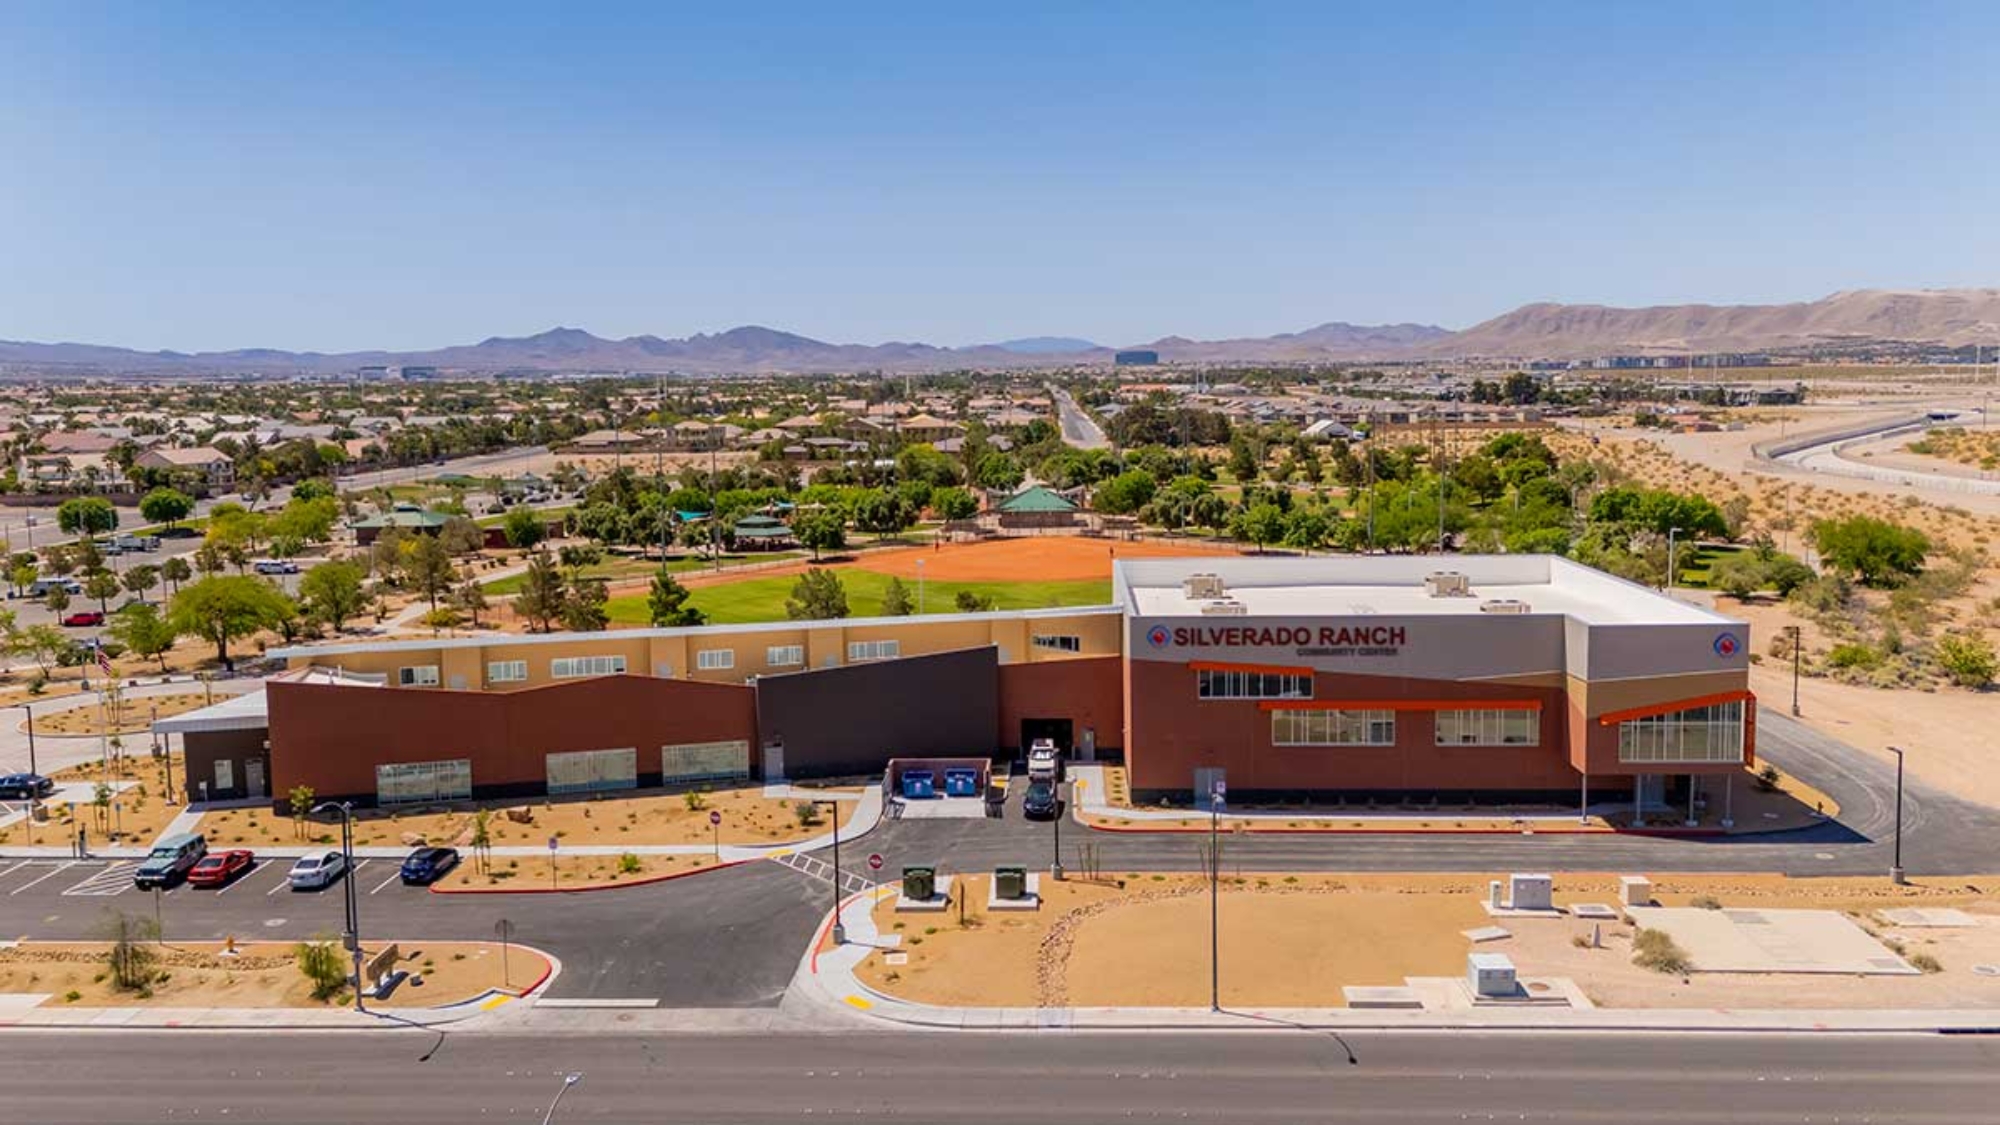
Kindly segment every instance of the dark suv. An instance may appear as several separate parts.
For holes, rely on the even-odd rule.
[[[49,778],[35,773],[14,773],[0,776],[0,799],[24,800],[45,797],[54,791],[55,783]]]
[[[141,890],[159,887],[170,887],[184,879],[191,870],[207,853],[205,838],[200,834],[180,833],[160,839],[134,873],[134,885]]]
[[[1025,792],[1023,799],[1023,814],[1030,819],[1053,819],[1060,814],[1060,798],[1053,783],[1045,780],[1038,780],[1031,783]]]

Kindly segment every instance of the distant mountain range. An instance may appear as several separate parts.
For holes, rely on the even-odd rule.
[[[1565,359],[1615,355],[1761,351],[1884,343],[1954,346],[2000,342],[2000,289],[1845,291],[1814,302],[1778,305],[1687,305],[1635,308],[1537,303],[1457,332],[1426,324],[1358,325],[1332,321],[1300,332],[1261,337],[1201,341],[1175,336],[1129,346],[1157,351],[1164,362],[1279,363],[1456,358]],[[1114,350],[1073,337],[1031,337],[956,349],[922,343],[836,344],[761,326],[676,338],[643,335],[614,340],[569,327],[422,352],[372,351],[334,354],[257,349],[202,353],[148,352],[90,344],[0,341],[0,370],[15,372],[140,374],[343,372],[366,366],[431,366],[460,371],[751,373],[1042,367],[1109,362]]]

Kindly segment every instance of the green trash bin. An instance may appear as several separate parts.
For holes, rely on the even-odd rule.
[[[936,892],[936,872],[933,866],[904,866],[902,877],[902,892],[905,897],[914,900],[928,900],[934,897]]]
[[[1007,900],[1017,900],[1025,897],[1027,890],[1027,878],[1025,868],[1020,866],[1001,866],[994,870],[994,886],[996,898]]]

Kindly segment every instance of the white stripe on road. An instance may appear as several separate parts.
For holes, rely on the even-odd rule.
[[[254,862],[236,878],[224,884],[217,889],[216,894],[219,896],[227,893],[231,890],[251,880],[264,865]]]
[[[266,893],[268,898],[269,897],[289,888],[289,867],[281,868],[283,873],[276,886]]]
[[[41,882],[59,874],[75,864],[75,860],[68,860],[56,865],[48,872],[9,892],[10,896],[18,894],[33,887]]]
[[[395,881],[401,876],[399,871],[389,876],[367,893],[374,895]]]
[[[10,867],[6,868],[4,871],[0,871],[0,879],[4,879],[8,875],[29,865],[32,861],[30,860],[23,860]]]

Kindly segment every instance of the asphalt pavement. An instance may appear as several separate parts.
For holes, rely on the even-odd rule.
[[[400,885],[392,860],[369,860],[356,869],[364,934],[404,939],[486,939],[502,918],[512,923],[516,940],[553,951],[564,963],[550,995],[565,998],[655,1000],[661,1008],[766,1008],[776,1005],[830,903],[830,884],[765,860],[650,886],[571,894],[438,895]],[[1683,839],[1596,835],[1470,836],[1230,836],[1224,841],[1224,864],[1244,870],[1581,871],[1777,871],[1798,874],[1886,873],[1894,843],[1893,768],[1768,710],[1759,716],[1760,753],[1825,790],[1842,805],[1839,819],[1806,830],[1726,838]],[[130,888],[131,861],[0,861],[0,938],[79,939],[93,936],[109,910],[151,914],[154,896]],[[893,880],[903,864],[940,864],[946,871],[979,872],[1005,862],[1045,868],[1052,856],[1055,826],[1022,818],[1017,795],[998,819],[885,821],[869,835],[843,841],[841,860],[850,874],[863,871],[870,852],[885,856],[883,879]],[[282,861],[271,861],[222,892],[181,887],[163,894],[156,905],[169,940],[296,938],[340,930],[341,895],[287,890]],[[2000,814],[1912,784],[1904,801],[1904,860],[1912,875],[2000,871]],[[1094,833],[1071,821],[1062,826],[1064,863],[1081,870],[1081,845],[1096,848],[1101,871],[1192,870],[1198,867],[1201,836]]]
[[[517,1120],[735,1123],[860,1118],[921,1122],[1342,1121],[1362,1122],[1525,1121],[1703,1123],[1882,1122],[1987,1125],[2000,1094],[2000,1039],[1817,1034],[1793,1036],[1593,1035],[1245,1032],[1222,1035],[1090,1034],[510,1035],[407,1031],[322,1034],[19,1032],[8,1035],[8,1119],[49,1125],[200,1120],[282,1121],[301,1125],[420,1121],[430,1125]]]
[[[1108,449],[1111,444],[1103,429],[1075,401],[1069,392],[1053,384],[1049,384],[1048,388],[1057,410],[1060,432],[1065,443],[1081,449]]]

